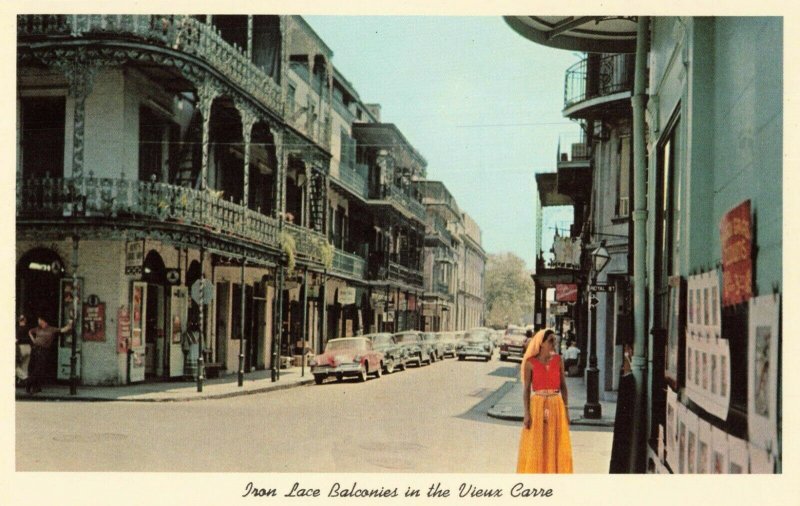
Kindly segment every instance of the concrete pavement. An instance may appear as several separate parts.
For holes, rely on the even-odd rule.
[[[616,410],[616,401],[600,401],[602,419],[587,419],[583,417],[584,406],[586,402],[586,392],[585,381],[583,377],[568,377],[567,382],[570,420],[572,425],[579,425],[605,427],[613,427]],[[489,410],[488,415],[495,418],[521,421],[523,417],[522,392],[522,383],[517,379],[507,382],[502,388],[504,393],[499,401]]]
[[[104,401],[160,402],[171,401],[187,401],[224,398],[273,391],[313,383],[314,378],[307,366],[304,371],[299,367],[280,369],[280,379],[272,383],[270,370],[255,371],[245,374],[243,387],[238,387],[238,378],[236,374],[225,375],[219,378],[205,379],[202,392],[197,392],[196,381],[148,382],[117,386],[78,386],[76,395],[70,395],[69,384],[53,384],[44,386],[41,392],[34,395],[26,394],[24,388],[16,388],[16,399],[21,400]]]

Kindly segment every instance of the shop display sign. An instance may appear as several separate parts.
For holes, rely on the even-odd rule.
[[[127,305],[124,305],[119,307],[117,314],[117,353],[122,354],[127,353],[129,340],[131,336],[131,329],[130,314]]]
[[[571,283],[560,283],[555,285],[555,300],[558,302],[577,302],[578,288],[577,284]]]
[[[750,208],[750,201],[748,200],[726,213],[720,224],[723,269],[722,292],[722,306],[728,306],[747,302],[752,296],[752,228]]]
[[[143,240],[126,241],[126,257],[125,274],[141,274],[144,258],[144,249],[145,245]]]
[[[106,304],[102,302],[98,302],[93,305],[86,304],[83,308],[83,329],[82,336],[84,341],[105,341],[106,337],[105,332],[105,308]]]
[[[338,290],[338,300],[339,304],[344,305],[348,305],[355,304],[356,295],[356,291],[355,287],[343,287]]]

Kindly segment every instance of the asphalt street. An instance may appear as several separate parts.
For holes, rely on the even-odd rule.
[[[499,362],[496,358],[489,362],[447,360],[360,383],[353,379],[230,398],[172,403],[88,402],[16,402],[16,471],[119,471],[266,472],[513,473],[515,469],[520,423],[486,416],[505,391],[502,387],[517,374],[517,363]],[[612,434],[607,428],[575,427],[571,431],[576,473],[607,473]]]

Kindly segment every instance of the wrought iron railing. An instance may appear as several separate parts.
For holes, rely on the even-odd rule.
[[[408,195],[398,187],[394,185],[388,185],[389,189],[388,200],[392,201],[402,208],[406,208],[409,212],[420,220],[424,222],[426,218],[425,208],[421,203]]]
[[[594,70],[590,76],[589,65],[589,57],[585,58],[567,69],[565,79],[564,107],[565,109],[588,99],[605,96],[632,89],[634,72],[634,55],[626,54],[601,55]]]
[[[357,278],[363,279],[366,277],[367,265],[366,260],[357,255],[352,254],[336,249],[334,252],[333,264],[332,269],[335,272]]]
[[[105,35],[115,34],[139,38],[148,43],[153,43],[192,55],[206,62],[232,83],[241,88],[276,113],[283,116],[281,88],[267,73],[250,61],[244,49],[226,42],[217,28],[187,15],[18,15],[17,20],[17,38],[29,36],[69,36],[75,38],[93,34]]]
[[[388,279],[407,283],[421,287],[423,284],[423,277],[421,272],[417,270],[414,270],[398,263],[390,261],[388,263]]]
[[[125,179],[97,178],[90,175],[86,178],[43,178],[25,179],[20,182],[16,212],[18,220],[37,219],[55,219],[75,217],[102,217],[116,219],[127,217],[201,227],[214,233],[241,238],[271,248],[279,248],[279,225],[277,220],[241,205],[218,197],[214,193],[170,184]],[[321,243],[327,242],[324,236],[307,228],[285,223],[285,227],[295,240],[296,252],[300,257],[317,262],[322,262]]]
[[[368,199],[369,190],[367,178],[357,169],[340,163],[339,170],[339,174],[336,179],[343,185],[352,191],[357,195],[364,199]]]

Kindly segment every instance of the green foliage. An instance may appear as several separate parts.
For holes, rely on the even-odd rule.
[[[516,324],[523,323],[524,316],[532,313],[534,285],[526,266],[524,260],[510,253],[503,253],[489,256],[487,263],[485,278],[486,316],[486,325],[503,328],[509,323]]]
[[[334,246],[325,239],[317,239],[315,241],[319,256],[323,265],[325,269],[329,269],[332,267],[334,258]]]

